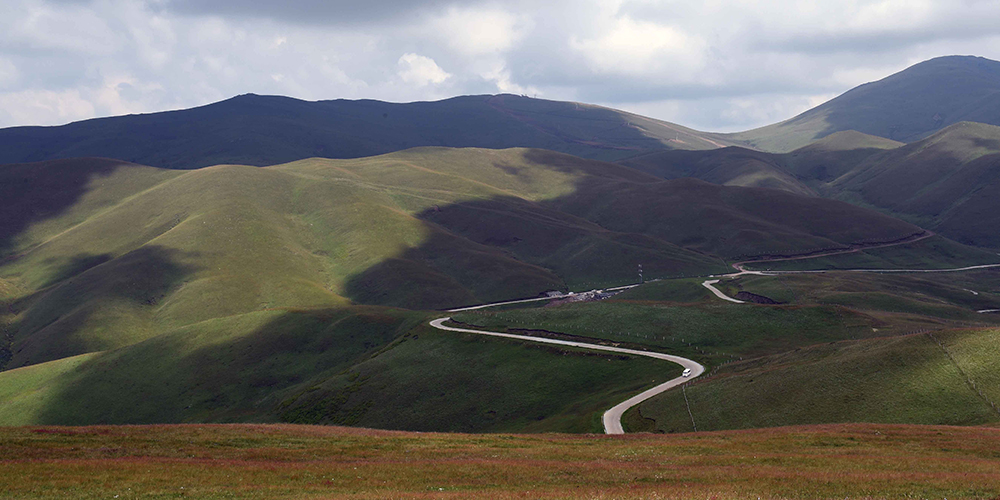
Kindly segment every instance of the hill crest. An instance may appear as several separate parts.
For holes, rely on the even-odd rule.
[[[829,101],[785,121],[748,131],[727,135],[730,140],[741,141],[759,149],[776,152],[788,152],[839,131],[852,130],[903,142],[917,141],[949,125],[962,121],[971,121],[1000,125],[1000,62],[976,56],[944,56],[922,62],[880,80],[860,85]]]
[[[93,119],[52,127],[14,127],[0,130],[0,163],[22,163],[74,157],[111,157],[156,167],[188,169],[226,163],[262,166],[289,162],[309,157],[342,158],[366,157],[423,146],[499,148],[522,147],[545,149],[601,160],[615,160],[651,150],[672,149],[708,149],[728,144],[707,133],[613,109],[579,103],[543,100],[508,94],[463,96],[432,102],[393,103],[371,100],[343,100],[305,101],[288,97],[244,94],[222,101],[190,109]]]

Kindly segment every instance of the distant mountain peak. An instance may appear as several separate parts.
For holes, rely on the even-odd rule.
[[[1000,125],[1000,62],[976,56],[944,56],[922,62],[880,80],[856,87],[829,101],[781,123],[727,136],[732,139],[766,151],[787,152],[840,131],[853,130],[901,142],[911,142],[922,139],[954,123],[968,121]]]

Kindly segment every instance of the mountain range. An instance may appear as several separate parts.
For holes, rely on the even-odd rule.
[[[737,261],[846,252],[897,244],[892,250],[864,255],[871,266],[896,265],[898,255],[938,267],[995,262],[1000,244],[1000,113],[1000,63],[970,56],[929,60],[878,82],[864,85],[786,122],[737,134],[708,133],[604,107],[511,95],[459,97],[442,101],[403,104],[346,100],[307,102],[285,97],[246,95],[188,110],[87,120],[57,127],[15,127],[0,130],[0,370],[0,423],[115,423],[247,420],[385,424],[427,429],[590,429],[587,414],[639,386],[621,366],[652,374],[643,363],[619,359],[598,370],[576,354],[557,363],[603,387],[600,398],[584,395],[588,388],[532,399],[512,392],[476,407],[500,390],[453,361],[463,355],[494,364],[508,386],[537,381],[550,361],[542,351],[506,346],[487,353],[478,341],[431,332],[423,323],[436,310],[560,291],[594,289],[637,282],[640,265],[646,278],[680,278],[727,273]],[[425,373],[468,377],[468,394],[442,394],[413,380],[378,397],[436,411],[451,427],[388,415],[389,410],[343,405],[376,372],[418,375]],[[885,319],[838,305],[830,314],[847,324],[864,315],[864,330],[877,331]]]

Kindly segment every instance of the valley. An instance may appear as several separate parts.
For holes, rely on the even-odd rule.
[[[193,496],[219,498],[259,480],[273,498],[336,495],[359,498],[518,497],[509,485],[530,483],[539,497],[646,497],[669,479],[673,497],[788,496],[899,496],[900,492],[987,499],[997,495],[994,447],[1000,420],[1000,313],[1000,125],[992,114],[1000,98],[1000,62],[954,56],[927,61],[844,94],[789,120],[741,133],[710,133],[601,106],[500,94],[401,104],[364,100],[311,101],[247,94],[198,108],[96,119],[59,126],[0,128],[0,468],[14,497],[104,497],[125,483],[168,498],[183,478]],[[130,484],[131,468],[159,469]],[[36,479],[26,486],[12,481],[21,473]],[[89,477],[104,466],[109,483]]]

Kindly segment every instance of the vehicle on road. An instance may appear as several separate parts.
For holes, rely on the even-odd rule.
[[[691,370],[690,368],[686,368],[682,373],[682,376],[685,377],[689,377],[691,374]]]

